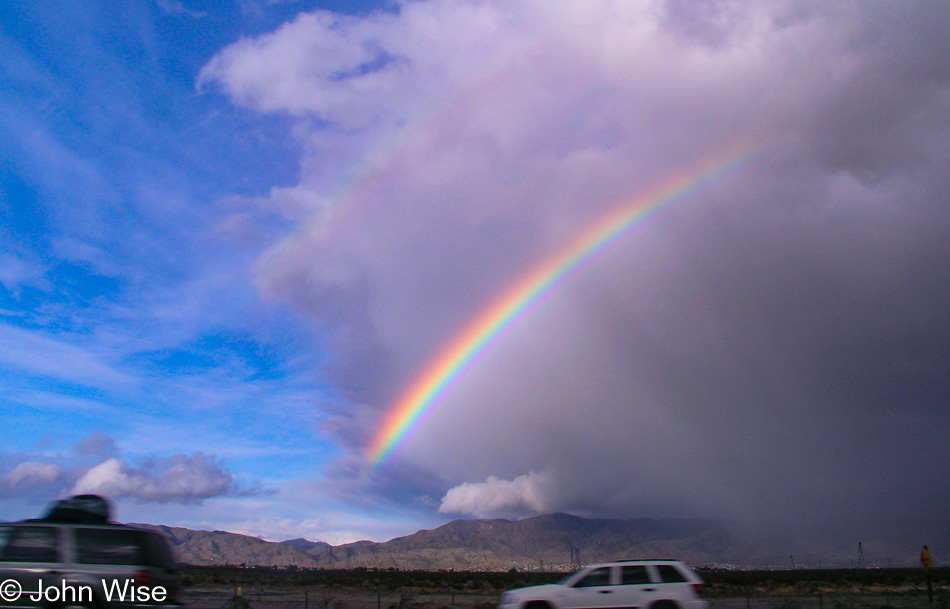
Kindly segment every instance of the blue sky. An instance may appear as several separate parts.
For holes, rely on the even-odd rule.
[[[317,373],[323,356],[320,333],[280,304],[261,304],[254,287],[251,267],[263,245],[224,236],[219,226],[231,198],[259,196],[275,185],[292,184],[299,170],[299,152],[285,119],[252,115],[219,96],[196,90],[197,73],[215,52],[240,38],[263,32],[317,3],[141,3],[7,3],[2,9],[2,106],[0,196],[2,248],[0,297],[4,438],[0,460],[6,471],[23,462],[54,464],[64,472],[90,465],[107,456],[117,456],[130,467],[176,455],[206,454],[209,470],[224,473],[234,488],[260,498],[282,482],[313,476],[337,450],[319,431],[320,405],[336,398]],[[5,518],[31,517],[63,490],[61,480],[26,493],[21,487],[4,489]],[[119,511],[122,518],[160,519],[163,512],[135,502]],[[99,453],[83,455],[77,447],[91,438],[100,440]],[[371,7],[329,2],[325,7],[365,10]]]
[[[270,539],[383,540],[460,517],[517,517],[555,511],[604,517],[703,516],[834,524],[861,512],[871,520],[917,517],[923,532],[938,525],[948,496],[931,481],[950,474],[945,453],[950,355],[947,192],[950,155],[950,12],[943,3],[685,2],[678,1],[436,0],[349,2],[146,0],[133,3],[6,3],[0,10],[0,420],[0,520],[36,516],[51,499],[73,492],[99,492],[116,500],[119,519],[249,533]],[[390,405],[466,324],[527,272],[602,216],[674,175],[741,144],[759,151],[737,170],[668,205],[558,289],[484,353],[383,465],[369,464],[364,450]]]

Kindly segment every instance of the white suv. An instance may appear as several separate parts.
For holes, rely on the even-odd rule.
[[[704,582],[683,562],[672,560],[633,560],[592,565],[585,567],[554,584],[516,589],[503,593],[498,609],[580,609],[635,608],[658,609],[708,609],[708,603],[699,596]]]

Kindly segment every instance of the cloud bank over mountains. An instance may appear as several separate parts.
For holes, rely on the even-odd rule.
[[[588,515],[692,514],[790,518],[842,518],[873,505],[876,517],[939,515],[948,497],[932,483],[950,475],[940,430],[947,429],[950,349],[947,203],[950,120],[950,11],[941,3],[692,2],[426,0],[354,17],[314,10],[264,35],[243,39],[218,53],[200,73],[202,91],[220,90],[241,107],[292,118],[294,136],[303,152],[298,182],[234,212],[261,224],[278,219],[291,229],[257,261],[257,283],[263,298],[289,303],[332,336],[331,382],[343,400],[325,427],[347,452],[326,471],[328,489],[354,489],[386,498],[413,496],[446,512],[481,516],[561,510]],[[741,168],[666,206],[633,234],[565,284],[494,345],[422,422],[392,460],[375,471],[360,456],[386,409],[459,329],[512,283],[606,212],[685,168],[744,141],[761,150]]]

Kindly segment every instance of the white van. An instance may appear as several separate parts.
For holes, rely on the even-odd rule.
[[[0,608],[58,609],[64,607],[85,607],[89,609],[108,609],[124,607],[179,605],[180,575],[168,541],[161,532],[109,522],[109,504],[99,496],[84,495],[56,502],[45,518],[0,525]]]

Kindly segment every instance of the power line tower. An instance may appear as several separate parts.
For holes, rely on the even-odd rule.
[[[858,544],[858,568],[865,568],[866,566],[865,558],[862,544],[860,541]]]

